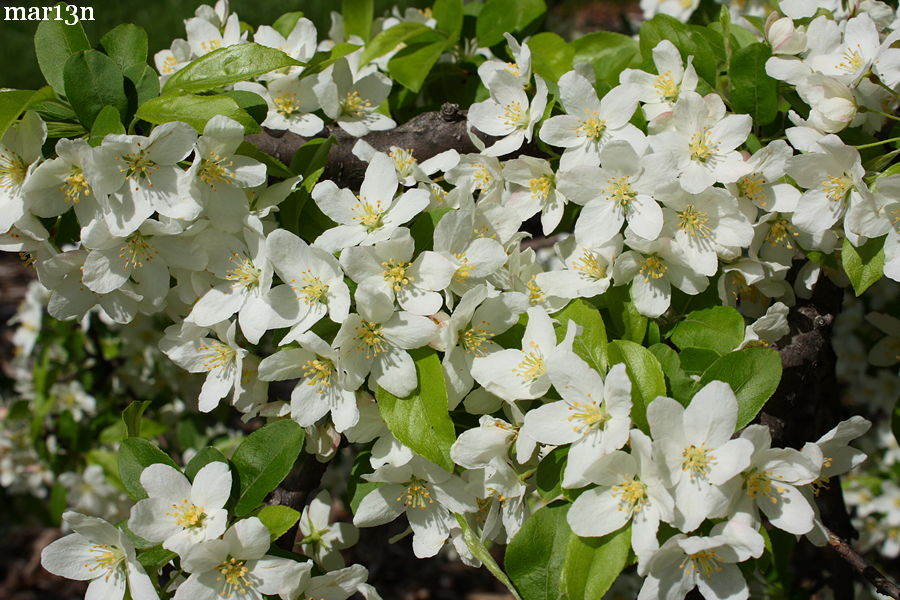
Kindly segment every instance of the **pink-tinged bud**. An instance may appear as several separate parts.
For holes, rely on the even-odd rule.
[[[777,13],[771,13],[767,19],[765,27],[766,39],[771,45],[773,54],[795,55],[806,49],[806,32],[803,26],[795,28],[793,20],[788,17],[777,18]]]

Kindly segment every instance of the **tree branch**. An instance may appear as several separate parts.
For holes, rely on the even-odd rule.
[[[900,587],[884,575],[880,571],[870,564],[843,539],[830,530],[826,529],[828,536],[828,546],[866,580],[873,585],[878,592],[896,600],[900,598]]]

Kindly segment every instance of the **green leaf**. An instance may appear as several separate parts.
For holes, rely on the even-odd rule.
[[[522,600],[515,587],[508,577],[496,562],[491,554],[485,546],[483,542],[473,530],[464,516],[455,512],[454,515],[462,530],[463,534],[463,538],[472,554],[482,562],[483,566],[487,568],[510,592],[516,600]]]
[[[321,52],[316,54],[301,74],[301,79],[313,75],[322,71],[340,59],[356,51],[360,46],[356,44],[352,44],[344,42],[333,47],[330,52]]]
[[[534,72],[551,81],[556,81],[564,74],[572,69],[575,52],[574,48],[558,35],[551,32],[543,32],[529,38],[527,43],[532,53],[532,67]]]
[[[883,276],[885,259],[884,252],[885,235],[881,237],[870,239],[861,246],[857,247],[850,242],[848,238],[844,238],[841,255],[841,262],[857,297]]]
[[[134,65],[146,65],[148,53],[148,37],[146,32],[142,27],[129,23],[124,23],[114,28],[101,38],[100,43],[107,55],[115,61],[123,70]]]
[[[272,24],[272,28],[274,29],[285,38],[288,38],[295,28],[297,23],[305,14],[301,11],[296,11],[292,12],[288,12],[282,15]]]
[[[258,147],[247,141],[242,141],[235,154],[251,157],[267,165],[268,174],[271,176],[286,179],[294,176],[294,173],[278,159],[268,154],[262,152]]]
[[[260,124],[266,119],[268,112],[268,105],[265,99],[256,93],[245,90],[226,90],[221,94],[235,100],[239,107],[250,115],[256,122]]]
[[[626,340],[613,340],[608,347],[609,359],[611,364],[624,363],[629,377],[632,383],[632,420],[637,427],[646,432],[648,431],[648,423],[646,417],[646,408],[657,396],[666,396],[666,387],[662,368],[659,362],[651,352],[639,344]]]
[[[351,35],[356,35],[368,42],[371,35],[374,13],[374,4],[373,0],[342,0],[342,13],[344,21],[345,38],[348,39]]]
[[[402,443],[417,453],[449,471],[453,470],[454,464],[450,456],[450,447],[456,440],[454,425],[449,415],[447,394],[445,386],[442,366],[435,351],[423,348],[409,352],[415,361],[418,381],[418,390],[406,398],[398,398],[379,386],[376,395],[380,413],[391,433]]]
[[[70,56],[64,68],[64,80],[68,99],[80,121],[89,131],[99,113],[105,106],[112,106],[119,112],[120,118],[125,116],[128,111],[128,102],[124,86],[124,78],[121,68],[109,57],[96,50],[88,50]]]
[[[780,354],[776,350],[765,348],[748,348],[727,354],[714,362],[701,377],[697,387],[701,387],[711,381],[718,380],[728,383],[734,392],[738,403],[738,416],[736,429],[743,428],[752,421],[778,387],[782,372],[782,363]]]
[[[537,468],[535,475],[535,483],[540,497],[546,502],[550,502],[560,497],[564,491],[561,485],[569,450],[569,446],[562,446],[556,448],[541,460]]]
[[[418,92],[433,66],[443,53],[447,46],[447,40],[442,37],[434,41],[412,44],[404,48],[392,57],[388,64],[388,70],[391,77],[405,87],[414,92]],[[437,33],[431,38],[438,37]]]
[[[504,564],[509,577],[515,585],[524,600],[555,600],[565,596],[562,584],[565,555],[572,535],[566,517],[570,504],[566,503],[555,503],[541,508],[529,517],[509,543],[506,549]]]
[[[163,92],[181,91],[186,92],[200,92],[251,79],[263,74],[286,67],[304,65],[280,50],[253,43],[244,43],[217,49],[192,62],[172,75],[164,85]]]
[[[158,571],[164,566],[177,557],[177,554],[164,548],[160,544],[141,551],[137,554],[138,562],[142,565],[147,572],[154,573]]]
[[[628,564],[631,547],[631,526],[629,525],[617,531],[599,538],[584,538],[573,535],[569,542],[566,555],[564,576],[566,597],[570,600],[592,600],[602,598]]]
[[[234,510],[238,517],[248,516],[261,503],[268,494],[276,488],[292,469],[302,449],[305,431],[296,422],[286,419],[270,423],[247,436],[236,449],[231,460],[236,469],[239,483],[239,495]]]
[[[505,41],[503,34],[521,31],[543,16],[546,11],[544,0],[487,0],[476,20],[476,36],[479,46],[492,46]]]
[[[463,13],[464,9],[463,0],[436,0],[433,5],[432,10],[432,14],[436,21],[436,28],[448,38],[449,43],[455,43],[459,38],[462,29],[464,16]]]
[[[158,463],[166,464],[177,469],[175,462],[164,452],[150,442],[141,438],[129,437],[122,441],[119,448],[118,459],[119,477],[129,496],[134,500],[138,500],[148,497],[140,482],[140,475],[147,466]]]
[[[217,115],[221,114],[233,119],[244,125],[247,134],[261,131],[260,127],[248,113],[240,108],[234,99],[226,96],[208,96],[185,94],[166,94],[147,101],[137,110],[136,117],[153,124],[161,124],[173,121],[183,121],[194,127],[197,131],[202,133],[208,120]]]
[[[605,373],[608,367],[607,344],[607,336],[605,326],[599,311],[592,305],[584,299],[574,299],[564,309],[554,316],[558,322],[557,334],[558,342],[564,338],[568,321],[572,321],[581,327],[581,331],[575,338],[573,344],[573,351],[593,368],[601,374]]]
[[[125,426],[128,437],[140,437],[141,433],[141,418],[146,408],[150,405],[150,401],[133,401],[122,411],[122,420]]]
[[[300,519],[301,513],[287,506],[274,505],[263,507],[256,515],[269,530],[271,539],[273,542],[278,539],[294,526]]]
[[[33,105],[52,97],[52,92],[50,87],[44,87],[37,91],[27,90],[0,90],[0,139],[10,126],[17,121],[20,115],[27,109]]]
[[[668,383],[669,395],[687,407],[693,394],[695,382],[682,369],[678,354],[668,345],[657,343],[647,348],[658,360],[662,368]]]
[[[663,40],[667,40],[673,43],[679,51],[684,60],[689,56],[694,56],[693,64],[699,76],[712,86],[716,84],[716,55],[705,38],[700,35],[695,36],[689,27],[673,17],[663,14],[657,14],[651,19],[644,22],[640,28],[640,48],[645,67],[653,69],[652,50]]]
[[[205,466],[213,462],[219,462],[228,463],[227,458],[215,447],[208,446],[203,448],[195,454],[186,466],[184,470],[184,474],[188,479],[193,480],[197,473]]]
[[[741,344],[745,334],[745,322],[740,313],[730,306],[717,306],[712,308],[694,311],[686,315],[685,319],[677,324],[672,331],[671,338],[675,345],[683,350],[687,348],[701,348],[713,350],[719,354],[726,354]]]
[[[713,350],[701,348],[687,348],[680,352],[678,356],[680,365],[683,371],[689,376],[702,375],[721,355]]]
[[[68,505],[67,498],[68,495],[66,487],[58,481],[52,485],[48,500],[48,509],[51,522],[54,526],[58,527],[61,522],[62,515],[65,511]]]
[[[90,145],[95,146],[100,145],[105,137],[110,134],[125,134],[125,128],[121,122],[118,110],[111,106],[106,106],[98,114],[91,129],[89,140]]]
[[[136,95],[136,102],[134,106],[139,107],[147,101],[158,96],[160,92],[159,77],[155,70],[148,65],[143,64],[141,65],[133,65],[125,69],[124,74],[127,80],[133,84]]]
[[[64,73],[65,65],[69,57],[79,52],[89,50],[91,46],[80,22],[67,26],[64,21],[50,20],[42,20],[38,24],[34,39],[35,52],[40,70],[47,82],[57,94],[65,96]]]
[[[647,329],[648,319],[637,310],[630,296],[630,286],[617,286],[611,288],[604,294],[598,297],[597,303],[599,307],[606,308],[610,315],[609,330],[615,334],[609,337],[617,337],[638,343],[642,342]]]
[[[360,503],[365,496],[374,489],[384,484],[380,482],[370,482],[361,476],[373,472],[370,460],[371,456],[371,450],[362,450],[355,456],[347,484],[347,496],[351,513],[355,514]]]
[[[729,76],[731,83],[731,108],[736,113],[747,113],[752,117],[755,125],[766,125],[773,122],[778,114],[778,83],[764,71],[766,62],[771,56],[771,48],[765,43],[754,43],[734,51],[729,67]]]
[[[365,47],[360,57],[360,66],[364,65],[375,59],[392,51],[400,44],[411,38],[426,32],[431,32],[432,30],[423,24],[414,22],[401,22],[377,34]]]
[[[586,62],[592,64],[597,80],[612,85],[618,84],[621,72],[630,66],[638,66],[640,62],[640,48],[636,39],[618,33],[602,31],[587,34],[574,40],[571,45],[575,52],[573,59],[573,63]]]

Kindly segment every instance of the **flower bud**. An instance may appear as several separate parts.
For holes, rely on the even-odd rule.
[[[765,30],[765,35],[767,40],[771,45],[773,54],[778,54],[795,55],[806,49],[806,34],[805,27],[799,27],[795,28],[793,20],[788,17],[777,18],[777,13],[771,13],[766,21]]]

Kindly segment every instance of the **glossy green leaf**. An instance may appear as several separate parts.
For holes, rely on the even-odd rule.
[[[841,262],[855,293],[857,297],[883,276],[885,259],[884,248],[885,236],[869,240],[859,247],[853,246],[848,238],[844,238],[841,254]]]
[[[464,16],[464,7],[463,0],[436,0],[433,5],[432,10],[432,14],[436,21],[436,28],[447,37],[450,43],[455,43],[459,38],[462,29]]]
[[[429,460],[450,471],[455,467],[450,455],[450,447],[456,440],[454,425],[449,415],[447,395],[441,363],[436,353],[432,350],[423,348],[409,352],[415,361],[419,389],[406,398],[399,398],[379,387],[376,395],[380,413],[391,433],[402,443]]]
[[[408,40],[425,32],[430,32],[433,30],[423,24],[415,22],[401,22],[377,34],[365,47],[360,57],[360,66],[364,65],[371,61],[396,49],[398,45]]]
[[[573,351],[599,373],[604,374],[608,367],[607,344],[607,336],[605,326],[599,311],[591,304],[583,299],[574,299],[565,308],[554,316],[559,325],[556,330],[558,341],[563,340],[570,320],[581,327],[581,331],[575,338],[573,344]]]
[[[646,408],[657,396],[665,396],[666,392],[665,378],[660,363],[651,352],[639,344],[626,340],[613,340],[608,346],[610,364],[624,363],[629,377],[632,383],[632,420],[637,427],[646,432],[648,431],[648,423],[646,417]]]
[[[370,38],[374,15],[374,4],[373,0],[342,0],[342,8],[341,12],[344,22],[345,37],[348,38],[353,35],[357,35],[365,41],[368,42]]]
[[[158,571],[168,563],[177,558],[177,554],[164,548],[160,545],[156,545],[141,551],[137,555],[138,562],[143,566],[146,571],[154,573]]]
[[[667,345],[659,343],[651,345],[648,349],[658,360],[662,368],[667,381],[669,396],[677,400],[687,407],[693,394],[694,387],[696,382],[685,373],[679,359],[679,354]]]
[[[79,52],[89,50],[91,46],[80,22],[68,26],[64,22],[51,19],[39,21],[34,39],[35,52],[40,70],[48,84],[60,95],[66,95],[64,81],[64,68],[69,57]]]
[[[115,61],[123,70],[134,65],[146,65],[148,53],[148,39],[146,31],[142,27],[129,23],[124,23],[112,29],[101,38],[100,43],[107,55]]]
[[[611,320],[607,322],[611,338],[620,338],[639,343],[643,341],[647,329],[648,319],[637,310],[630,296],[630,286],[616,286],[611,288],[604,294],[598,297],[595,302],[599,307],[604,308],[608,311]]]
[[[48,86],[36,91],[30,90],[0,90],[0,139],[11,125],[16,122],[23,112],[30,107],[52,96],[52,90]]]
[[[637,67],[640,63],[640,48],[637,40],[625,35],[612,32],[603,31],[586,34],[572,41],[571,45],[574,50],[573,63],[585,62],[590,63],[594,70],[597,80],[615,86],[619,81],[619,76],[624,69],[633,66]]]
[[[288,38],[293,31],[297,23],[305,14],[301,11],[294,11],[292,12],[288,12],[278,17],[272,25],[273,30],[274,29],[285,38]]]
[[[268,494],[276,488],[292,469],[303,447],[304,431],[295,421],[285,419],[273,422],[252,433],[244,439],[234,452],[231,461],[235,468],[239,486],[239,495],[234,509],[236,516],[243,517],[249,515],[265,498]]]
[[[730,306],[717,306],[712,308],[689,312],[674,328],[671,335],[671,339],[680,349],[693,348],[711,349],[720,354],[726,354],[741,344],[745,334],[745,321],[739,312]]]
[[[688,376],[701,376],[721,355],[713,350],[701,348],[687,348],[678,353],[679,362],[682,369]]]
[[[392,78],[405,87],[414,92],[418,92],[432,68],[447,47],[447,40],[435,34],[430,37],[434,41],[412,44],[404,48],[392,57],[388,64],[388,71]]]
[[[766,62],[771,56],[771,48],[766,43],[754,43],[733,51],[729,68],[731,109],[736,113],[745,113],[753,117],[754,124],[758,126],[772,123],[778,114],[778,83],[764,71]]]
[[[532,52],[532,67],[534,72],[551,81],[556,81],[564,74],[572,69],[575,52],[573,47],[557,34],[550,32],[542,32],[528,39],[527,44]]]
[[[471,527],[465,517],[460,514],[453,514],[463,532],[463,538],[467,546],[474,556],[482,562],[483,566],[489,570],[509,591],[516,600],[522,600],[515,587],[508,577],[494,559],[484,543]]]
[[[240,108],[234,99],[226,96],[210,96],[186,94],[166,94],[147,101],[137,110],[136,117],[145,121],[155,124],[161,124],[173,121],[184,121],[202,133],[208,120],[217,115],[221,114],[233,119],[244,125],[246,133],[254,133],[261,130],[255,120],[245,111]]]
[[[699,76],[706,80],[711,86],[715,85],[717,68],[716,55],[709,43],[702,35],[694,35],[689,26],[668,15],[659,14],[641,24],[640,31],[640,48],[644,66],[651,71],[655,70],[652,58],[652,50],[663,40],[668,40],[674,44],[685,61],[689,55],[694,57],[693,64]]]
[[[264,98],[258,94],[245,90],[227,90],[222,92],[222,95],[232,98],[237,103],[239,107],[250,115],[257,123],[261,124],[266,118],[268,114],[268,104]]]
[[[260,75],[279,69],[292,66],[302,66],[303,64],[279,50],[254,43],[234,45],[217,49],[192,62],[172,75],[164,85],[163,92],[200,92],[251,79]]]
[[[302,73],[301,77],[305,78],[316,74],[324,70],[335,62],[359,49],[360,45],[343,42],[333,47],[330,52],[321,52],[316,54]]]
[[[213,462],[219,462],[228,463],[227,458],[215,447],[208,446],[199,450],[188,463],[184,470],[185,476],[192,480],[203,467]]]
[[[570,600],[593,600],[603,597],[627,565],[631,548],[631,526],[629,525],[619,530],[599,538],[584,538],[572,535],[567,548],[564,573],[566,598]]]
[[[505,41],[503,34],[521,31],[542,17],[546,11],[544,0],[487,0],[476,20],[476,37],[480,46],[492,46]]]
[[[112,59],[100,52],[91,49],[69,56],[64,69],[64,80],[68,99],[80,122],[89,130],[102,109],[107,106],[113,106],[122,118],[128,113],[128,101],[125,91],[122,69]]]
[[[537,468],[535,475],[535,483],[540,497],[546,502],[550,502],[557,499],[563,494],[562,481],[569,450],[569,446],[561,446],[556,448],[541,460]]]
[[[129,437],[140,437],[141,433],[141,418],[146,408],[150,405],[150,401],[133,401],[122,411],[122,419]]]
[[[778,387],[782,372],[782,363],[780,354],[775,350],[767,348],[748,348],[727,354],[721,357],[706,370],[699,381],[698,388],[714,380],[724,381],[730,385],[735,394],[738,404],[738,416],[736,429],[743,428],[752,421]]]
[[[555,503],[539,509],[528,518],[507,546],[504,561],[506,572],[524,600],[556,600],[564,596],[563,581],[565,556],[572,534],[566,518],[570,503]]]
[[[264,153],[256,146],[249,142],[245,141],[241,143],[236,152],[237,154],[253,158],[267,165],[268,175],[284,179],[292,177],[294,173],[278,159],[268,154]]]
[[[271,540],[274,541],[278,539],[291,529],[299,520],[301,515],[297,510],[286,506],[273,505],[268,506],[264,506],[256,515],[268,529],[270,533]]]
[[[166,464],[174,468],[178,468],[174,461],[164,452],[147,440],[140,438],[130,437],[123,440],[120,445],[118,456],[119,477],[129,496],[134,500],[138,500],[148,497],[140,482],[140,475],[147,466],[158,463]]]
[[[136,64],[125,69],[124,74],[126,78],[134,87],[134,92],[136,96],[134,107],[139,107],[147,101],[158,96],[160,92],[159,77],[156,71],[148,65],[142,64]],[[126,82],[126,91],[128,94],[128,87]]]

